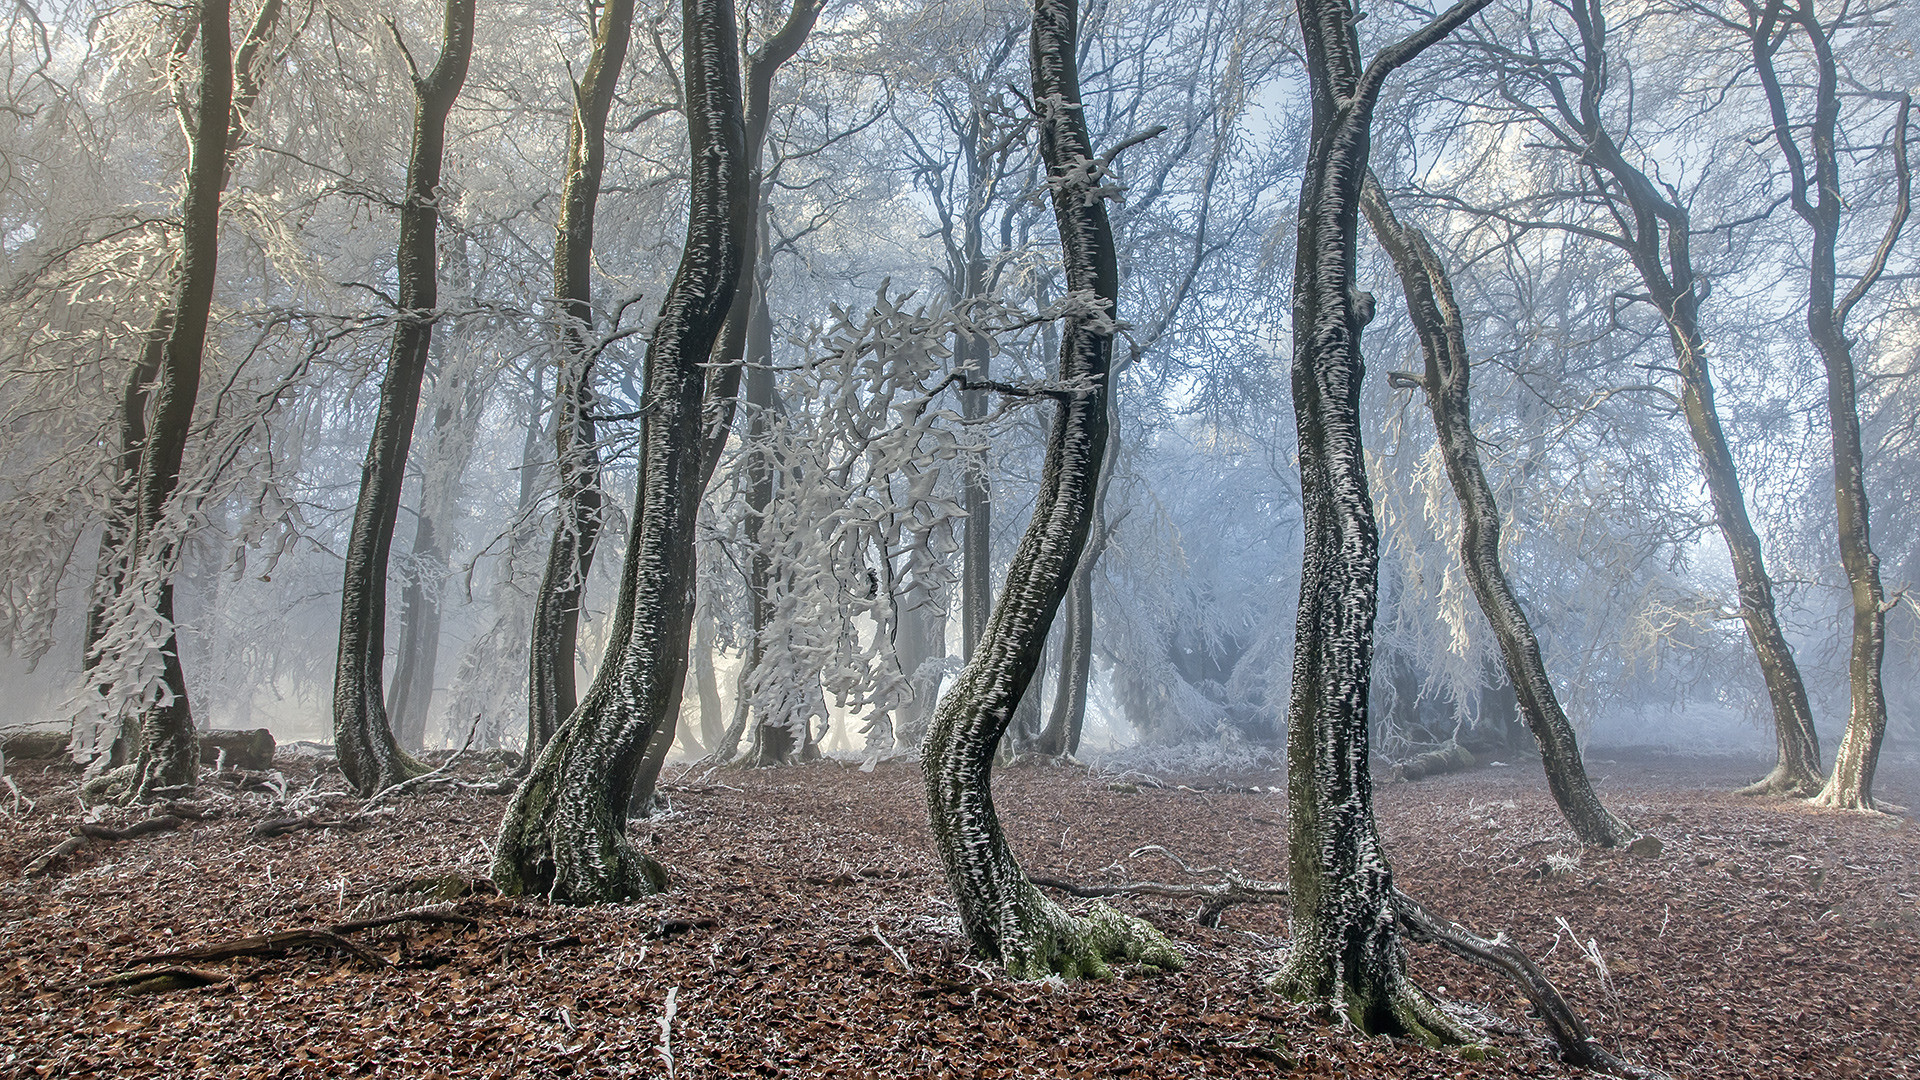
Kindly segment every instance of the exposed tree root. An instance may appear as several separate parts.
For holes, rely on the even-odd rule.
[[[1394,893],[1396,917],[1410,939],[1440,945],[1473,963],[1509,977],[1518,984],[1547,1025],[1564,1062],[1580,1068],[1634,1080],[1664,1077],[1662,1073],[1625,1063],[1592,1040],[1589,1029],[1532,959],[1502,938],[1484,939],[1453,923],[1442,921],[1398,888]]]
[[[1239,904],[1276,902],[1285,898],[1289,892],[1284,884],[1246,879],[1231,871],[1225,871],[1222,880],[1207,883],[1175,884],[1156,882],[1133,882],[1114,884],[1086,884],[1030,874],[1028,879],[1037,885],[1058,890],[1079,898],[1093,899],[1120,896],[1151,896],[1176,899],[1199,899],[1202,905],[1192,918],[1202,926],[1217,927],[1224,909]]]
[[[998,929],[999,957],[1015,979],[1040,979],[1052,976],[1105,979],[1112,976],[1110,961],[1128,961],[1163,970],[1177,970],[1185,964],[1171,942],[1150,924],[1095,901],[1082,916],[1071,913],[1029,883],[1019,901],[1007,906]]]
[[[185,804],[170,804],[164,812],[119,829],[84,822],[74,826],[73,835],[60,844],[29,862],[24,869],[24,877],[35,877],[47,872],[68,856],[94,843],[117,843],[148,835],[176,830],[191,820],[197,820],[202,816],[198,810]]]
[[[1745,796],[1768,797],[1810,798],[1819,791],[1819,777],[1809,778],[1795,776],[1784,763],[1777,764],[1767,775],[1754,783],[1736,790],[1735,794]]]

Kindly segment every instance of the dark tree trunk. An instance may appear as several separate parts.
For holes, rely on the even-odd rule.
[[[423,749],[426,720],[429,712],[441,628],[439,586],[442,580],[434,565],[443,563],[445,558],[423,491],[410,556],[413,566],[402,592],[399,637],[391,695],[393,724],[396,740],[405,751],[414,752]]]
[[[1394,885],[1374,820],[1368,749],[1368,696],[1377,596],[1377,531],[1365,472],[1359,404],[1364,369],[1359,335],[1373,313],[1373,300],[1354,286],[1357,223],[1369,152],[1371,117],[1382,82],[1392,70],[1469,19],[1488,0],[1463,0],[1417,33],[1385,49],[1362,70],[1354,26],[1359,13],[1346,0],[1303,0],[1299,7],[1312,99],[1310,144],[1299,207],[1293,306],[1293,386],[1306,534],[1288,720],[1290,949],[1286,965],[1274,979],[1277,989],[1297,1000],[1321,1002],[1367,1033],[1408,1035],[1434,1043],[1470,1037],[1406,978],[1406,954],[1395,932]]]
[[[199,7],[200,79],[182,219],[182,245],[165,346],[149,402],[152,419],[140,452],[133,512],[130,567],[160,573],[154,609],[167,625],[163,654],[163,697],[142,710],[128,793],[134,801],[149,801],[170,790],[193,787],[198,756],[173,613],[172,576],[164,570],[181,538],[162,522],[179,477],[196,399],[216,279],[221,195],[226,177],[230,111],[233,99],[233,63],[228,0],[203,0]],[[164,314],[156,322],[156,329],[169,321]]]
[[[415,112],[405,200],[401,208],[397,266],[399,310],[345,560],[340,637],[334,693],[334,737],[339,764],[351,788],[366,796],[423,772],[425,768],[397,745],[388,719],[383,692],[387,577],[391,545],[438,301],[436,244],[441,174],[448,117],[465,78],[472,47],[474,0],[448,0],[444,11],[443,46],[430,73],[412,76]]]
[[[565,903],[621,901],[663,889],[666,877],[661,867],[627,842],[623,815],[646,744],[679,707],[693,612],[695,529],[706,473],[703,457],[705,369],[736,290],[743,247],[753,228],[732,0],[683,0],[683,52],[691,169],[689,227],[681,263],[657,318],[647,352],[636,511],[606,656],[581,706],[560,725],[511,800],[496,847],[492,877],[508,895],[546,895]]]
[[[528,753],[535,755],[577,705],[575,662],[580,611],[602,521],[603,494],[600,485],[591,382],[594,357],[591,275],[594,219],[604,166],[606,123],[630,39],[633,14],[632,0],[611,0],[603,11],[583,78],[577,85],[554,256],[554,289],[560,322],[556,393],[556,461],[559,475],[558,516],[541,585],[536,594],[530,645]]]
[[[1632,828],[1605,809],[1586,774],[1575,733],[1559,703],[1543,662],[1539,644],[1502,568],[1500,557],[1500,512],[1482,469],[1470,415],[1470,365],[1461,318],[1446,270],[1420,230],[1398,222],[1379,187],[1369,175],[1363,190],[1363,207],[1377,237],[1392,258],[1402,282],[1409,314],[1421,344],[1426,366],[1422,376],[1396,375],[1390,381],[1413,384],[1425,391],[1447,472],[1462,511],[1461,561],[1478,603],[1495,633],[1523,717],[1538,746],[1551,791],[1566,821],[1583,843],[1607,847],[1625,844],[1636,835]]]
[[[115,491],[103,525],[83,639],[83,667],[90,672],[100,659],[98,651],[111,609],[122,591],[133,554],[131,546],[138,510],[141,460],[145,451],[152,397],[166,361],[178,310],[177,306],[187,270],[184,257],[174,272],[167,296],[143,340],[141,356],[127,375],[120,411],[120,451],[116,460]],[[246,121],[259,94],[264,67],[263,50],[284,9],[280,0],[266,0],[231,63],[225,147],[220,155],[218,185],[213,195],[216,218],[219,198],[230,179],[234,158],[244,144]],[[138,717],[129,719],[111,750],[114,765],[122,763],[138,740]],[[196,135],[195,154],[202,147]]]
[[[1825,365],[1840,556],[1851,594],[1852,612],[1849,663],[1850,716],[1829,777],[1814,799],[1817,805],[1854,810],[1873,810],[1872,783],[1886,727],[1886,700],[1881,678],[1887,609],[1877,558],[1871,544],[1855,371],[1845,324],[1852,308],[1880,278],[1909,212],[1911,179],[1905,150],[1912,96],[1900,94],[1892,141],[1897,202],[1882,240],[1866,270],[1841,297],[1835,256],[1846,202],[1840,189],[1839,126],[1840,86],[1828,27],[1815,16],[1811,0],[1770,4],[1751,31],[1752,52],[1769,104],[1776,138],[1786,158],[1791,182],[1791,204],[1813,233],[1809,264],[1808,332]],[[1776,52],[1795,28],[1805,35],[1814,61],[1815,110],[1809,123],[1796,126],[1790,115],[1775,64]]]
[[[964,926],[977,952],[1002,963],[1017,978],[1105,974],[1108,960],[1127,958],[1170,969],[1181,963],[1170,942],[1145,923],[1102,907],[1076,918],[1040,892],[1020,869],[995,813],[990,786],[994,752],[1042,659],[1047,633],[1087,540],[1108,427],[1107,380],[1112,350],[1112,323],[1078,316],[1069,319],[1059,356],[1059,383],[1072,389],[1060,398],[1051,428],[1034,515],[1014,554],[998,601],[967,666],[939,705],[922,754],[931,827]],[[1031,44],[1033,101],[1052,103],[1041,122],[1041,150],[1047,166],[1069,286],[1100,298],[1110,319],[1117,294],[1115,253],[1103,199],[1089,191],[1093,155],[1081,110],[1075,47],[1077,4],[1042,0],[1034,5]]]

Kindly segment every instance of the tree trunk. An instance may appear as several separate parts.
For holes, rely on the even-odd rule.
[[[424,772],[426,768],[397,746],[383,699],[387,573],[393,533],[438,301],[436,243],[439,189],[448,116],[465,78],[472,47],[474,0],[447,0],[444,12],[443,47],[430,73],[411,80],[416,105],[405,201],[401,207],[397,266],[399,311],[345,560],[341,626],[334,694],[334,736],[339,764],[350,786],[363,797]]]
[[[149,415],[174,332],[186,267],[184,251],[181,264],[175,268],[167,295],[143,341],[141,356],[127,375],[120,411],[120,450],[116,460],[115,493],[108,507],[97,556],[95,576],[83,636],[83,670],[91,671],[99,661],[99,648],[111,610],[124,587],[134,553],[132,545],[139,509],[142,461],[148,436]],[[216,221],[219,201],[231,176],[233,160],[244,144],[246,121],[262,87],[263,50],[284,9],[281,0],[266,0],[227,70],[228,84],[226,139],[219,155],[217,185],[211,195]],[[121,765],[138,743],[140,717],[128,717],[109,752],[112,764]],[[212,140],[195,135],[194,160]],[[198,132],[197,113],[184,119],[187,127]],[[189,168],[189,192],[196,191],[193,170]],[[204,85],[198,108],[208,107]],[[219,29],[223,41],[230,40],[230,28]],[[211,255],[205,272],[213,274]],[[217,247],[217,232],[210,242]]]
[[[700,704],[700,717],[698,741],[701,747],[708,751],[715,750],[726,728],[721,698],[717,682],[714,658],[716,632],[711,612],[703,611],[696,616],[693,663]]]
[[[1077,3],[1042,0],[1034,5],[1031,44],[1033,101],[1048,103],[1040,132],[1070,289],[1088,291],[1106,307],[1098,319],[1082,315],[1069,318],[1059,358],[1059,381],[1065,388],[1052,423],[1034,516],[1013,555],[1000,597],[965,670],[938,707],[923,755],[931,828],[964,926],[977,952],[1003,963],[1015,977],[1105,975],[1108,960],[1124,958],[1172,969],[1182,962],[1170,943],[1149,925],[1100,906],[1084,918],[1072,916],[1030,882],[1014,857],[993,807],[990,785],[994,751],[1042,659],[1047,634],[1088,536],[1108,425],[1107,399],[1117,281],[1114,248],[1103,199],[1093,192],[1093,155],[1081,112],[1075,47]]]
[[[1409,314],[1421,343],[1426,368],[1422,376],[1392,376],[1389,381],[1414,384],[1425,390],[1445,465],[1462,512],[1461,561],[1479,606],[1495,632],[1522,715],[1539,748],[1550,789],[1566,821],[1583,843],[1605,847],[1624,845],[1636,836],[1633,829],[1605,809],[1587,776],[1573,729],[1558,701],[1534,633],[1506,577],[1500,559],[1500,512],[1482,469],[1470,416],[1470,366],[1463,326],[1447,272],[1421,231],[1397,221],[1376,181],[1369,175],[1362,190],[1363,208],[1377,237],[1392,259],[1402,282]]]
[[[221,196],[226,176],[229,121],[234,89],[228,0],[200,0],[199,15],[201,75],[182,215],[182,245],[169,321],[163,313],[155,328],[168,323],[166,342],[149,403],[152,420],[140,452],[132,521],[130,576],[157,572],[154,610],[166,625],[161,698],[142,709],[128,792],[133,801],[149,801],[168,791],[193,787],[198,756],[173,613],[173,584],[168,570],[181,539],[176,523],[162,522],[178,480],[191,427],[216,280]]]
[[[1911,174],[1905,153],[1912,96],[1900,93],[1892,140],[1897,201],[1881,242],[1868,266],[1843,297],[1839,295],[1836,253],[1846,201],[1840,189],[1839,73],[1827,27],[1816,18],[1811,0],[1768,6],[1751,31],[1752,53],[1769,105],[1776,138],[1787,160],[1791,184],[1790,203],[1814,233],[1809,262],[1808,333],[1825,366],[1840,557],[1849,584],[1852,612],[1848,673],[1851,709],[1832,773],[1813,801],[1819,806],[1872,811],[1872,784],[1886,725],[1886,700],[1881,676],[1887,610],[1877,556],[1872,549],[1854,365],[1845,325],[1852,308],[1879,279],[1904,227],[1910,206]],[[1776,54],[1795,27],[1806,36],[1814,64],[1815,108],[1810,122],[1798,126],[1792,121],[1775,65]],[[1802,131],[1807,142],[1804,151],[1795,133]]]
[[[423,749],[426,722],[430,707],[441,625],[439,592],[446,555],[438,539],[434,516],[427,510],[427,492],[423,491],[409,560],[412,564],[402,594],[399,640],[390,696],[394,704],[391,711],[396,741],[406,751],[415,752]]]
[[[556,460],[559,476],[558,517],[534,611],[530,649],[528,753],[536,753],[577,705],[575,654],[583,595],[603,517],[591,382],[594,357],[591,271],[594,219],[604,166],[606,122],[630,39],[633,14],[632,0],[611,0],[603,11],[583,78],[577,86],[554,257],[554,289],[560,322],[556,393]]]
[[[1393,877],[1375,825],[1369,769],[1368,698],[1378,584],[1377,530],[1366,478],[1359,407],[1363,366],[1359,335],[1373,313],[1373,299],[1354,287],[1357,222],[1369,151],[1371,117],[1381,84],[1392,70],[1469,19],[1487,0],[1463,0],[1416,34],[1381,51],[1362,71],[1354,26],[1358,12],[1344,0],[1303,0],[1299,7],[1313,106],[1308,157],[1299,206],[1293,305],[1293,394],[1297,425],[1305,538],[1288,724],[1290,952],[1275,987],[1293,999],[1323,1003],[1366,1033],[1408,1035],[1433,1043],[1470,1037],[1406,978],[1406,956],[1396,931]]]
[[[607,654],[583,702],[551,738],[510,802],[496,847],[492,876],[510,895],[546,895],[564,903],[622,901],[664,888],[665,871],[626,841],[623,814],[646,744],[679,706],[686,668],[695,578],[695,527],[705,480],[703,403],[707,364],[736,290],[743,247],[753,229],[732,0],[683,0],[683,52],[691,169],[689,226],[680,266],[656,320],[645,360],[645,401],[634,521]]]

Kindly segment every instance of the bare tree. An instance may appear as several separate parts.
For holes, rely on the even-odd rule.
[[[396,743],[385,706],[383,678],[388,565],[404,475],[437,312],[437,233],[440,211],[440,182],[448,119],[467,73],[473,42],[474,0],[447,0],[444,10],[442,48],[431,70],[420,73],[393,23],[388,24],[397,47],[407,56],[415,107],[406,196],[401,206],[397,265],[399,319],[395,327],[345,560],[339,648],[334,690],[334,737],[340,766],[351,787],[369,795],[426,771]]]
[[[1857,810],[1873,809],[1872,783],[1886,724],[1886,699],[1881,679],[1888,603],[1881,583],[1879,558],[1872,549],[1853,348],[1846,326],[1849,315],[1880,279],[1908,218],[1912,185],[1906,138],[1913,101],[1909,92],[1868,95],[1896,105],[1890,140],[1895,199],[1884,234],[1849,289],[1842,296],[1836,254],[1850,205],[1842,190],[1841,87],[1833,39],[1871,18],[1846,7],[1824,23],[1815,12],[1813,0],[1772,0],[1763,6],[1748,2],[1746,28],[1756,71],[1768,102],[1774,135],[1784,157],[1790,188],[1789,203],[1813,234],[1808,260],[1809,297],[1806,318],[1808,334],[1825,365],[1840,554],[1853,608],[1848,669],[1851,711],[1831,775],[1814,799],[1818,805]],[[1812,116],[1796,121],[1779,71],[1782,51],[1798,33],[1804,40],[1804,61],[1812,70]]]
[[[1313,105],[1309,155],[1300,198],[1293,298],[1293,386],[1306,533],[1288,717],[1288,834],[1291,950],[1274,984],[1291,998],[1327,1003],[1363,1032],[1409,1035],[1430,1042],[1466,1041],[1471,1035],[1407,979],[1405,950],[1395,932],[1395,888],[1373,815],[1368,742],[1368,698],[1377,592],[1378,538],[1360,436],[1361,332],[1374,313],[1374,298],[1355,287],[1357,224],[1370,147],[1373,110],[1390,73],[1471,19],[1489,0],[1462,0],[1414,33],[1384,48],[1362,68],[1355,26],[1362,12],[1349,0],[1303,0],[1299,7]]]
[[[1085,298],[1085,310],[1068,318],[1061,342],[1055,411],[1034,515],[1012,559],[997,603],[965,670],[938,707],[922,753],[932,831],[964,926],[976,949],[1021,977],[1105,974],[1108,960],[1124,958],[1171,969],[1181,963],[1170,943],[1145,923],[1102,907],[1079,919],[1040,892],[1021,869],[1002,831],[990,794],[994,753],[1041,661],[1050,627],[1087,540],[1109,425],[1107,395],[1119,278],[1102,189],[1113,156],[1094,157],[1082,112],[1076,59],[1077,3],[1042,0],[1034,5],[1030,47],[1034,107],[1040,112],[1040,139],[1071,293]]]
[[[744,244],[751,234],[752,218],[734,9],[731,0],[682,0],[682,49],[691,174],[688,231],[678,271],[663,303],[647,348],[636,509],[606,655],[584,700],[553,735],[510,802],[495,849],[492,877],[510,895],[546,895],[569,904],[618,901],[664,888],[665,870],[630,844],[624,834],[625,809],[647,743],[680,705],[693,611],[694,531],[707,473],[703,442],[707,364],[735,294]]]
[[[1541,656],[1540,646],[1500,563],[1500,512],[1481,465],[1470,413],[1470,365],[1464,328],[1447,271],[1420,229],[1399,222],[1371,173],[1362,191],[1362,209],[1397,269],[1425,362],[1422,374],[1392,373],[1390,383],[1423,390],[1434,420],[1438,441],[1463,518],[1460,558],[1482,612],[1495,631],[1523,719],[1539,747],[1551,791],[1565,819],[1583,843],[1609,847],[1625,844],[1635,836],[1635,830],[1605,809],[1586,774],[1575,733],[1559,703]]]

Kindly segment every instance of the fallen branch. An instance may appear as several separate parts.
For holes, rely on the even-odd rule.
[[[1456,924],[1442,921],[1405,893],[1395,889],[1397,919],[1412,940],[1440,945],[1473,963],[1506,976],[1516,982],[1548,1026],[1563,1061],[1577,1067],[1633,1080],[1665,1077],[1662,1073],[1623,1062],[1592,1040],[1589,1029],[1539,967],[1527,955],[1500,936],[1489,941]]]
[[[398,924],[404,922],[420,922],[461,925],[469,928],[478,926],[477,919],[455,912],[450,904],[409,910],[391,914],[336,923],[328,928],[329,932],[340,935]]]
[[[159,993],[185,989],[194,989],[226,982],[229,978],[225,973],[178,966],[170,966],[146,971],[123,972],[90,980],[82,985],[89,988],[102,989],[115,989],[128,994]]]
[[[341,950],[377,967],[387,967],[391,964],[377,952],[330,930],[309,928],[266,933],[189,949],[139,956],[128,961],[128,966],[185,961],[209,962],[247,956],[256,957],[279,957],[299,949],[317,948]]]
[[[1149,896],[1179,899],[1200,899],[1203,903],[1192,919],[1204,926],[1217,927],[1226,908],[1240,904],[1275,902],[1288,896],[1287,887],[1283,884],[1247,879],[1228,869],[1219,881],[1190,884],[1172,884],[1156,882],[1135,882],[1115,884],[1085,884],[1033,874],[1027,876],[1036,885],[1058,890],[1079,898],[1109,898],[1119,896]]]
[[[323,819],[309,815],[305,816],[274,818],[261,821],[250,830],[250,835],[257,838],[267,838],[304,830],[341,829],[358,829],[370,823],[363,815],[355,814],[341,819]]]
[[[73,836],[29,862],[24,869],[24,877],[34,877],[46,872],[63,859],[95,842],[117,843],[156,833],[174,831],[187,822],[186,817],[170,813],[164,813],[139,821],[120,830],[92,823],[82,822],[73,827]]]
[[[428,772],[401,782],[376,793],[362,805],[357,815],[366,813],[384,799],[411,790],[443,776],[458,762],[462,759],[471,746],[481,719],[481,713],[475,712],[468,734],[461,747],[441,765]]]

